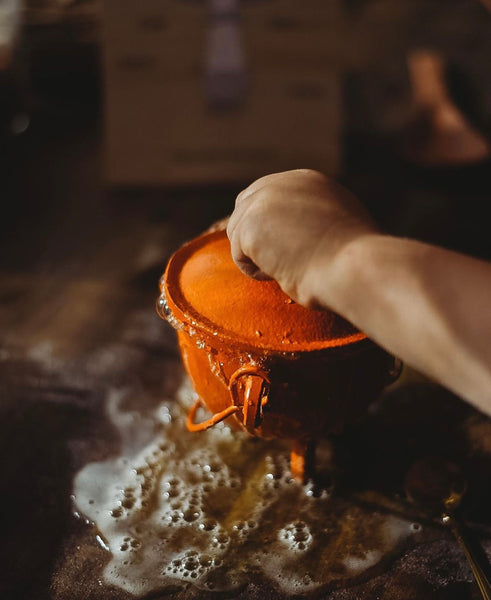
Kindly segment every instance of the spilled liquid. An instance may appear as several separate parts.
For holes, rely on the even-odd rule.
[[[95,524],[94,534],[111,555],[104,572],[105,581],[138,596],[157,590],[171,590],[188,582],[206,591],[232,591],[252,580],[263,579],[286,596],[313,592],[327,586],[339,586],[355,582],[378,566],[418,530],[411,522],[338,497],[327,490],[315,492],[311,484],[301,485],[292,479],[289,471],[288,448],[279,443],[254,439],[220,424],[205,433],[188,433],[185,427],[185,410],[195,399],[186,381],[179,391],[179,401],[163,402],[153,414],[147,415],[122,408],[126,403],[125,392],[113,391],[107,401],[108,415],[120,432],[122,443],[120,456],[101,462],[88,464],[77,475],[74,484],[75,509]]]

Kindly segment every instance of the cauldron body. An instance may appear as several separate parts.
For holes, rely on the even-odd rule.
[[[188,418],[189,430],[207,429],[225,418],[232,427],[244,429],[252,435],[268,438],[281,438],[303,442],[336,431],[359,415],[396,376],[397,361],[339,316],[329,311],[307,309],[290,300],[274,281],[255,281],[241,273],[231,258],[229,243],[224,231],[204,234],[180,248],[170,259],[160,285],[161,295],[157,304],[158,313],[176,328],[183,363],[199,398]],[[214,416],[201,423],[195,423],[197,408],[203,403]]]
[[[236,412],[226,419],[232,427],[245,429],[253,435],[268,438],[300,439],[321,437],[327,433],[339,431],[343,425],[353,420],[374,400],[391,378],[394,367],[394,359],[368,340],[351,349],[333,349],[303,353],[272,353],[254,352],[247,348],[236,345],[232,348],[212,346],[201,338],[199,345],[186,331],[178,331],[179,345],[184,365],[196,392],[212,414],[220,415],[232,405],[243,406],[248,385],[252,414],[246,414],[244,410]]]

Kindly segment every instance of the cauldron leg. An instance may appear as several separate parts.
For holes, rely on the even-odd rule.
[[[295,440],[292,442],[290,458],[290,469],[293,478],[302,483],[306,483],[309,479],[313,478],[315,470],[315,452],[316,444],[315,440],[309,439],[303,439],[301,440]]]

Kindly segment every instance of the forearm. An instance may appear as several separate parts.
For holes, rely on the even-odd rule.
[[[491,415],[491,264],[415,241],[374,234],[357,238],[327,260],[321,249],[305,277],[303,295],[312,301],[340,313],[382,346],[414,368],[441,383],[485,412]]]
[[[380,234],[377,226],[354,196],[330,179],[315,171],[297,170],[266,176],[256,181],[239,195],[227,228],[235,262],[245,273],[255,277],[267,275],[277,280],[283,290],[299,303],[309,306],[316,304],[339,313],[390,352],[491,415],[491,264],[430,245]]]

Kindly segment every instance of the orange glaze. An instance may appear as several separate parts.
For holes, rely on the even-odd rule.
[[[394,377],[395,360],[340,316],[327,310],[311,310],[294,303],[274,281],[256,281],[244,275],[234,264],[225,231],[204,234],[180,248],[171,258],[161,282],[162,295],[158,303],[158,313],[177,329],[179,345],[185,368],[200,399],[190,413],[187,426],[194,431],[208,428],[225,419],[231,426],[243,429],[256,436],[294,440],[294,473],[300,479],[305,475],[303,464],[307,465],[313,461],[299,459],[297,449],[330,432],[337,431],[346,423],[355,419]],[[204,403],[214,416],[201,424],[193,422],[200,403]]]
[[[180,249],[170,261],[165,280],[169,295],[178,310],[192,318],[208,331],[257,348],[279,351],[304,351],[346,345],[362,340],[367,337],[333,312],[322,310],[311,310],[293,302],[274,281],[257,281],[246,276],[237,268],[231,257],[229,241],[224,231],[202,235]]]

